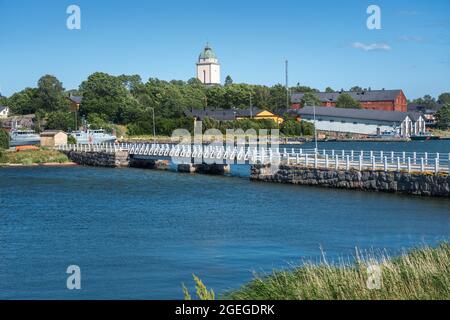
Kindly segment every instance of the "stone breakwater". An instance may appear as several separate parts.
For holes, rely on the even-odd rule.
[[[450,197],[450,175],[446,174],[441,174],[437,175],[433,174],[414,173],[387,171],[373,171],[369,170],[365,171],[351,170],[320,169],[308,168],[303,166],[289,165],[281,165],[276,173],[272,174],[268,165],[253,165],[251,169],[251,181],[258,181],[302,185],[317,186],[333,188],[361,190],[383,192],[402,193],[425,196],[446,197]]]
[[[129,155],[127,151],[117,151],[112,153],[108,152],[97,152],[99,151],[92,152],[70,151],[62,151],[69,159],[77,164],[86,166],[103,167],[116,168],[125,167],[129,167]]]

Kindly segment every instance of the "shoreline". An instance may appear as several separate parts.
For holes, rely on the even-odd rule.
[[[2,163],[0,164],[0,168],[9,167],[70,167],[79,166],[77,163],[69,161],[70,162],[60,163],[56,162],[36,163],[30,164],[10,163]]]

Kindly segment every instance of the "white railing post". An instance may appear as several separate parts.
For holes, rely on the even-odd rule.
[[[314,158],[314,168],[317,169],[318,165],[318,158],[317,153],[315,153]]]
[[[401,162],[400,157],[397,157],[397,171],[400,172],[401,170]]]
[[[387,172],[388,170],[388,161],[386,155],[384,158],[384,171]]]
[[[435,168],[435,174],[438,174],[439,172],[439,158],[435,158],[435,163],[434,168],[435,166],[434,170]]]
[[[359,170],[362,171],[363,167],[363,154],[360,154],[359,161]]]
[[[309,158],[307,152],[305,155],[305,166],[307,167],[309,163]]]
[[[329,157],[327,153],[325,156],[325,165],[328,170],[329,164]]]
[[[335,155],[335,167],[337,171],[339,168],[339,159],[338,155]]]
[[[417,153],[415,152],[413,152],[413,161],[415,165],[417,162]]]
[[[428,165],[428,154],[429,153],[425,152],[425,164]]]
[[[411,173],[411,159],[409,156],[407,159],[408,171],[408,173]]]
[[[346,170],[348,171],[350,168],[350,157],[348,154],[346,157]]]
[[[375,171],[376,169],[376,157],[372,155],[371,157],[372,163],[372,171]]]
[[[450,152],[448,155],[448,172],[450,175]]]
[[[421,158],[421,172],[424,172],[425,171],[424,158]]]
[[[353,163],[354,159],[354,150],[351,150],[351,160]]]

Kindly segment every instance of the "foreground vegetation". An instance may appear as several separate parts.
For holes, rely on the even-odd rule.
[[[30,165],[34,164],[55,163],[65,163],[69,161],[67,156],[57,151],[42,148],[38,150],[33,150],[23,151],[19,152],[11,151],[0,150],[0,164],[11,164]]]
[[[404,254],[396,258],[383,257],[378,259],[371,257],[362,258],[358,253],[355,264],[345,264],[341,262],[338,266],[323,262],[318,265],[308,263],[292,271],[280,271],[266,277],[256,277],[253,281],[236,291],[227,293],[221,298],[236,300],[445,300],[450,299],[450,244],[444,243],[436,248],[424,247]],[[381,271],[380,289],[367,289],[368,274],[367,268],[374,265],[379,266]],[[214,292],[208,290],[198,278],[194,277],[196,283],[197,295],[200,299],[210,299],[214,297]],[[189,291],[183,287],[185,298],[190,299]]]

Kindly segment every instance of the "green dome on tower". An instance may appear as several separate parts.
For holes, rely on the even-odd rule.
[[[213,50],[209,45],[208,43],[207,43],[204,49],[199,56],[199,59],[217,59],[217,58]]]

